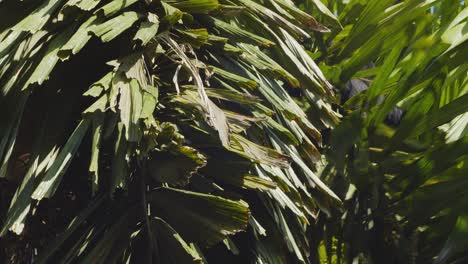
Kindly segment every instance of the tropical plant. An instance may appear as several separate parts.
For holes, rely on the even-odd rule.
[[[463,200],[467,184],[467,66],[467,10],[459,0],[347,0],[169,0],[165,1],[101,0],[11,1],[0,1],[0,217],[0,261],[15,263],[219,263],[464,263],[467,259],[467,202]],[[355,79],[370,87],[341,105],[340,96]],[[402,121],[390,124],[387,118],[396,105],[405,112]]]
[[[3,261],[17,263],[202,263],[209,261],[276,263],[309,262],[311,229],[320,211],[328,212],[341,201],[315,174],[321,169],[322,130],[333,127],[339,120],[339,115],[331,110],[335,92],[302,44],[330,30],[288,0],[261,1],[241,0],[187,0],[147,1],[127,0],[7,1],[0,2],[0,78],[1,88],[0,171],[2,196],[1,205]],[[299,105],[309,105],[308,114]]]
[[[468,10],[462,1],[350,1],[346,6],[337,1],[329,1],[331,9],[337,13],[343,29],[326,35],[322,45],[316,49],[322,53],[318,59],[321,67],[328,79],[337,87],[345,90],[350,80],[360,80],[369,84],[368,90],[354,96],[341,107],[344,117],[341,123],[333,130],[327,154],[328,167],[323,170],[322,177],[343,200],[343,213],[322,221],[324,233],[319,252],[323,261],[335,263],[465,263],[468,259],[468,246],[465,237],[468,232],[467,202],[463,198],[467,189],[468,133],[467,36],[467,22]],[[405,111],[404,117],[399,124],[388,125],[386,117],[396,105]]]

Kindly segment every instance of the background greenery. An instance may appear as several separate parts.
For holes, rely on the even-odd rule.
[[[0,2],[0,262],[5,263],[398,263],[463,263],[467,261],[468,203],[464,198],[467,191],[468,134],[467,62],[468,10],[460,0],[370,0],[331,1],[307,0],[177,0],[157,1],[117,0],[67,0],[23,1],[5,0]],[[366,84],[370,88],[346,101],[342,98],[353,79]],[[396,105],[405,112],[401,122],[389,122],[388,115]]]

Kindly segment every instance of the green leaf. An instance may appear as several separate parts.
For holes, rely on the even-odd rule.
[[[148,21],[142,22],[134,38],[135,41],[138,40],[140,41],[142,46],[146,46],[152,39],[154,39],[159,28],[159,20],[157,15],[150,13],[148,16]]]
[[[368,89],[367,94],[368,100],[371,101],[375,99],[382,91],[386,82],[389,78],[391,73],[392,73],[397,62],[401,52],[404,46],[404,43],[398,43],[395,47],[387,57],[383,65],[379,69],[376,79],[373,81]]]
[[[98,97],[102,92],[102,91],[107,90],[110,88],[112,79],[113,77],[113,72],[110,72],[107,74],[98,81],[92,84],[90,87],[83,95],[86,96]]]
[[[70,28],[62,33],[56,36],[50,43],[46,51],[46,53],[31,75],[23,88],[23,90],[27,89],[31,84],[35,84],[42,85],[44,81],[48,79],[50,74],[59,60],[58,53],[63,46],[68,40],[72,32]]]
[[[258,145],[250,141],[239,135],[234,134],[231,138],[231,146],[232,150],[244,156],[253,160],[253,161],[273,166],[284,167],[289,167],[289,161],[288,157],[272,149]]]
[[[109,17],[113,15],[119,11],[137,2],[139,0],[114,0],[95,11],[94,14],[102,15],[106,17]]]
[[[133,142],[138,141],[140,132],[139,131],[139,122],[140,116],[142,109],[143,100],[141,88],[136,80],[132,79],[129,83],[121,82],[120,95],[119,105],[120,113],[120,117],[125,127],[125,136],[128,141]]]
[[[450,47],[443,53],[446,53],[454,49],[463,43],[468,39],[468,35],[467,31],[468,27],[468,22],[464,22],[456,25],[444,32],[441,38],[444,43],[450,44]]]
[[[82,113],[87,114],[93,113],[98,111],[102,113],[106,112],[106,107],[108,103],[108,98],[107,94],[105,94],[102,96]]]
[[[69,138],[50,168],[41,180],[39,184],[35,189],[30,198],[37,200],[41,200],[44,198],[48,198],[52,197],[59,185],[63,176],[71,162],[71,161],[82,141],[84,136],[86,133],[91,122],[87,119],[83,119],[85,120],[81,120]]]
[[[164,23],[169,24],[167,25],[172,26],[177,23],[181,20],[183,16],[183,12],[177,8],[176,8],[171,5],[166,3],[167,2],[162,1],[161,3],[166,15],[166,16],[163,17],[161,21]]]
[[[218,75],[224,79],[232,82],[249,89],[254,89],[259,86],[258,85],[256,81],[241,76],[233,73],[214,66],[211,66],[215,75]]]
[[[24,230],[26,219],[31,207],[31,195],[34,190],[34,186],[35,174],[38,166],[39,158],[35,157],[25,176],[21,185],[16,192],[14,196],[11,201],[9,209],[5,219],[0,233],[0,237],[2,237],[10,230],[17,234],[21,234]]]
[[[102,129],[104,122],[104,114],[98,112],[93,118],[92,123],[93,121],[93,127],[92,132],[93,138],[92,142],[91,157],[90,165],[88,170],[92,173],[92,190],[93,194],[97,192],[99,184],[99,156],[101,147],[102,135],[103,132]]]
[[[100,2],[100,0],[69,0],[65,5],[65,7],[70,6],[74,6],[80,9],[85,11],[89,11],[96,7]]]
[[[454,261],[454,257],[458,254],[462,253],[466,254],[467,249],[468,245],[465,239],[466,235],[468,235],[468,216],[465,214],[461,214],[458,218],[456,224],[442,250],[439,253],[436,260],[433,263],[438,264],[446,263],[450,260]],[[464,259],[460,256],[459,258]]]
[[[69,54],[77,54],[86,44],[90,40],[93,35],[89,34],[90,30],[101,21],[97,16],[92,16],[86,20],[71,37],[60,49],[58,52],[58,56],[62,59],[68,58]]]
[[[118,188],[125,188],[127,184],[127,178],[129,174],[129,170],[127,161],[126,157],[128,149],[128,143],[125,138],[124,127],[122,123],[117,123],[117,135],[115,140],[114,149],[111,168],[112,174],[109,185],[110,185],[110,193],[112,194]]]
[[[140,114],[140,118],[147,118],[152,116],[158,101],[158,90],[156,87],[148,85],[144,91],[143,92],[143,96],[142,109]]]
[[[177,30],[177,31],[180,35],[181,40],[192,46],[194,48],[198,49],[203,45],[207,44],[208,40],[208,32],[205,28],[201,28],[199,29],[195,29]]]
[[[290,73],[286,70],[280,65],[257,47],[251,45],[245,44],[238,45],[245,51],[242,56],[242,59],[245,59],[248,63],[253,65],[260,70],[268,70],[275,78],[279,74],[285,80],[294,87],[299,87],[300,85],[298,80]]]
[[[148,168],[152,178],[157,181],[170,184],[172,186],[184,186],[188,184],[191,176],[198,171],[198,170],[206,165],[206,157],[204,156],[195,149],[187,146],[179,146],[171,149],[171,152],[157,152],[152,155],[151,159],[148,163]]]
[[[282,48],[286,48],[285,52],[288,56],[294,63],[300,72],[311,80],[314,85],[316,89],[312,90],[318,94],[332,94],[332,85],[328,82],[318,66],[306,52],[302,46],[289,34],[285,31],[281,29],[282,34],[284,37],[284,43],[279,39]]]
[[[27,31],[31,33],[35,33],[43,28],[49,20],[57,8],[62,4],[63,0],[56,0],[58,1],[51,0],[47,0],[29,15],[27,16],[12,28],[13,31]]]
[[[224,173],[223,175],[221,172],[220,179],[232,185],[248,189],[253,189],[263,191],[277,188],[277,184],[274,182],[270,180],[261,178],[257,176],[251,175],[245,175],[241,177],[224,177]]]
[[[231,235],[245,230],[247,226],[250,212],[246,204],[242,202],[230,200],[217,196],[170,188],[158,188],[147,195],[154,212],[168,223],[181,234],[185,241],[199,243],[203,245],[212,245],[224,239],[227,235]],[[183,224],[188,219],[190,219],[191,225]],[[197,225],[197,229],[192,227]]]
[[[213,98],[219,99],[231,102],[233,102],[241,104],[254,104],[262,100],[257,96],[246,93],[244,93],[222,89],[214,88],[205,88],[206,94],[207,92],[208,97]],[[197,88],[193,85],[184,85],[183,88],[185,88],[194,90]]]
[[[258,45],[268,47],[275,45],[275,43],[263,37],[257,35],[248,31],[243,29],[236,25],[227,23],[221,20],[212,17],[208,18],[208,23],[224,34],[226,34],[226,37],[230,37],[234,38],[239,41]]]
[[[435,111],[431,114],[426,114],[419,120],[414,123],[404,122],[401,129],[396,132],[392,139],[392,146],[396,146],[395,143],[401,141],[409,136],[413,137],[421,134],[427,129],[435,128],[449,122],[459,115],[466,113],[468,110],[468,94],[465,94],[439,109]]]
[[[19,96],[18,100],[13,101],[12,104],[5,103],[5,108],[2,107],[1,111],[9,112],[13,113],[8,116],[0,122],[0,126],[4,129],[0,133],[0,178],[4,178],[6,175],[8,169],[11,156],[13,152],[16,142],[18,130],[22,119],[24,108],[27,99],[27,95],[22,95],[24,96]]]
[[[249,0],[238,0],[254,13],[279,26],[286,29],[297,36],[301,38],[305,38],[306,39],[311,38],[309,34],[299,27],[290,22],[286,19],[275,12],[253,1]]]
[[[166,1],[175,7],[185,12],[193,14],[207,14],[212,11],[218,8],[219,4],[218,5],[218,0],[186,0],[182,1],[176,1],[172,2],[170,1]]]
[[[333,20],[338,22],[338,20],[334,14],[321,2],[323,1],[317,0],[307,0],[307,2],[312,2],[313,4],[320,12]],[[284,0],[280,0],[279,1],[280,2],[287,2]],[[278,0],[274,0],[277,1]]]
[[[138,13],[134,12],[126,12],[122,14],[105,22],[101,24],[92,26],[89,30],[93,33],[98,37],[100,37],[103,42],[108,42],[115,38],[121,34],[133,25],[139,18]]]
[[[132,230],[131,229],[131,224],[132,218],[135,213],[135,208],[127,208],[124,212],[115,219],[107,219],[112,222],[110,226],[101,236],[92,247],[87,247],[88,243],[85,243],[81,250],[80,254],[83,258],[80,260],[84,263],[89,263],[91,262],[100,264],[104,264],[108,261],[116,258],[122,254],[128,244]],[[83,249],[89,249],[82,254],[81,255]]]
[[[177,231],[172,228],[167,222],[162,219],[158,217],[151,218],[151,223],[154,235],[157,242],[159,256],[158,263],[205,263],[195,247],[194,244],[189,244],[186,242],[184,240]]]

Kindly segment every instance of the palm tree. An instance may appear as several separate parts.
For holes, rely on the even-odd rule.
[[[466,261],[467,205],[463,198],[466,188],[467,139],[466,8],[459,0],[352,1],[330,0],[184,0],[150,1],[123,0],[13,1],[0,1],[0,152],[0,259],[8,263],[219,263],[462,263]],[[347,87],[358,82],[364,86],[357,95],[343,101]],[[391,123],[387,118],[394,108],[404,112],[403,120]]]
[[[330,108],[335,99],[332,87],[301,43],[330,30],[289,1],[214,0],[156,1],[114,0],[24,1],[20,3],[6,0],[0,3],[1,126],[0,157],[2,185],[1,216],[2,257],[5,262],[63,263],[203,263],[209,261],[276,263],[309,262],[311,228],[321,211],[330,210],[341,201],[316,174],[321,168],[322,130],[334,127],[340,116]],[[308,105],[312,110],[305,112],[301,105]]]

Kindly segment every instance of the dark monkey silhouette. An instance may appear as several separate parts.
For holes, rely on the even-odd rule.
[[[343,104],[345,103],[354,96],[359,94],[365,91],[370,87],[370,83],[361,79],[354,79],[347,81],[344,87],[341,91],[341,103]],[[384,121],[387,125],[392,126],[398,126],[404,116],[405,112],[402,108],[396,106],[392,108],[392,109],[386,117]],[[384,97],[380,97],[379,100],[380,102],[383,101]],[[374,66],[372,65],[367,67],[370,68]]]

